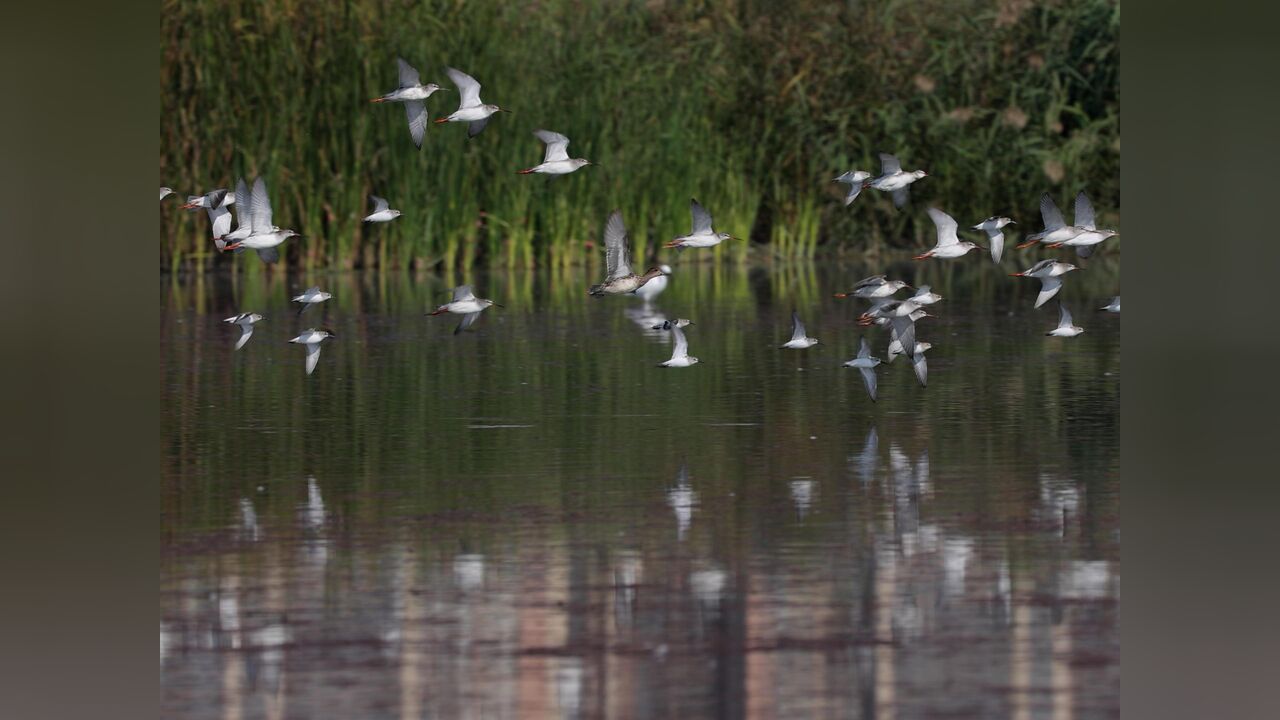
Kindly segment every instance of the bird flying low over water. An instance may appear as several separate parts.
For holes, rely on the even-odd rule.
[[[216,241],[230,231],[232,217],[228,208],[235,203],[235,197],[228,193],[226,189],[219,188],[200,196],[189,196],[187,202],[181,208],[191,210],[205,209],[211,224],[211,234]]]
[[[399,73],[399,87],[395,90],[370,101],[374,103],[397,102],[404,103],[409,129],[414,143],[420,149],[422,145],[425,129],[429,119],[424,101],[441,88],[435,83],[422,84],[417,70],[402,58],[397,58]]]
[[[853,367],[859,369],[866,389],[874,403],[877,399],[877,379],[874,368],[882,362],[880,359],[871,356],[869,346],[865,337],[860,340],[860,348],[856,357],[844,363],[845,367]]]
[[[1072,264],[1059,262],[1052,259],[1046,259],[1037,263],[1027,270],[1017,273],[1012,273],[1011,277],[1030,277],[1039,279],[1043,285],[1034,305],[1035,308],[1039,308],[1059,292],[1063,283],[1062,276],[1071,271],[1079,269]]]
[[[1060,302],[1060,317],[1058,326],[1054,329],[1046,333],[1047,336],[1066,337],[1074,337],[1084,332],[1083,328],[1074,325],[1070,312]]]
[[[460,102],[458,110],[448,116],[436,119],[435,123],[468,122],[468,137],[474,137],[484,129],[493,115],[499,112],[509,112],[494,104],[483,104],[480,98],[481,85],[471,76],[455,68],[446,68],[446,73],[457,88],[460,94]]]
[[[237,351],[245,345],[253,334],[253,325],[258,322],[264,319],[264,316],[256,313],[242,313],[237,315],[223,320],[224,323],[233,324],[237,325],[242,329],[242,333],[234,348]]]
[[[935,225],[937,236],[937,241],[934,248],[920,255],[914,256],[915,261],[931,258],[953,259],[960,257],[975,249],[982,249],[979,245],[970,241],[959,241],[957,234],[958,225],[952,217],[937,208],[928,208],[928,214]]]
[[[371,214],[363,218],[363,222],[370,223],[382,223],[389,222],[401,216],[401,211],[390,208],[387,200],[375,195],[371,195],[370,198],[374,205],[374,209]]]
[[[438,307],[427,315],[434,316],[449,313],[459,314],[463,316],[461,321],[454,331],[455,336],[470,327],[484,310],[491,306],[503,307],[489,299],[476,298],[472,285],[462,285],[452,289],[452,301]]]
[[[711,214],[695,199],[691,199],[692,230],[690,234],[676,238],[666,244],[665,247],[680,250],[687,248],[698,248],[713,247],[728,239],[736,239],[728,233],[716,232],[713,228],[713,220]]]
[[[1027,236],[1025,241],[1016,246],[1019,249],[1025,249],[1037,243],[1054,244],[1068,240],[1081,233],[1083,229],[1075,226],[1066,224],[1061,212],[1049,193],[1043,193],[1040,202],[1040,208],[1044,230]]]
[[[1076,197],[1074,209],[1074,227],[1080,231],[1074,237],[1050,244],[1050,248],[1069,247],[1075,247],[1078,257],[1085,258],[1090,256],[1094,250],[1095,246],[1109,238],[1119,234],[1115,230],[1107,229],[1097,229],[1095,222],[1095,212],[1090,200],[1082,190]]]
[[[668,321],[663,325],[673,334],[674,342],[673,353],[670,359],[659,364],[660,367],[688,367],[698,363],[699,359],[688,354],[688,342],[682,327],[694,324],[686,320],[682,326],[680,319],[673,323]]]
[[[909,172],[903,171],[899,160],[896,156],[880,152],[881,170],[881,176],[865,181],[863,186],[891,193],[893,204],[899,208],[903,207],[909,199],[909,186],[918,180],[927,176],[927,171],[919,170]]]
[[[692,321],[684,318],[678,318],[673,321],[669,319],[652,326],[651,329],[658,330],[670,330],[673,328],[682,328],[696,324]]]
[[[317,329],[311,328],[303,331],[298,336],[288,341],[292,343],[304,345],[307,353],[306,360],[306,375],[312,374],[316,367],[321,349],[321,344],[324,340],[338,337],[332,331],[325,329]]]
[[[843,202],[845,206],[849,206],[858,196],[865,185],[864,182],[871,178],[871,173],[859,170],[845,172],[831,181],[848,185],[849,189]]]
[[[1099,309],[1099,311],[1103,311],[1115,313],[1120,313],[1120,296],[1115,296],[1109,304]]]
[[[993,216],[972,227],[975,230],[981,230],[987,234],[992,258],[994,263],[999,263],[1003,252],[1005,238],[1002,230],[1005,226],[1017,223],[1006,217]]]
[[[588,292],[590,296],[620,295],[634,292],[652,280],[664,274],[660,268],[654,267],[646,271],[644,275],[635,275],[631,265],[631,249],[628,236],[620,210],[614,210],[607,219],[604,232],[603,242],[606,254],[606,278],[604,282],[590,287]]]
[[[942,300],[943,297],[931,291],[931,286],[927,285],[923,285],[918,288],[916,293],[908,299],[918,305],[925,306],[932,305]]]
[[[546,130],[537,130],[532,134],[545,144],[544,162],[530,168],[518,171],[518,174],[538,174],[561,175],[571,173],[585,166],[594,164],[584,158],[569,158],[567,151],[570,140],[562,134]]]
[[[793,310],[792,316],[793,330],[793,334],[790,340],[780,346],[780,349],[806,349],[819,343],[818,339],[807,336],[804,326],[799,316],[797,311]]]
[[[635,295],[642,298],[645,303],[650,303],[668,287],[669,279],[673,271],[670,265],[665,264],[661,264],[657,266],[661,273],[634,291]]]
[[[299,316],[312,306],[327,301],[332,298],[332,294],[327,292],[321,291],[318,286],[312,286],[298,296],[292,298],[292,302],[300,303],[300,307],[298,313]]]
[[[265,263],[275,263],[279,258],[277,247],[290,237],[299,237],[298,232],[288,229],[281,229],[273,224],[273,213],[265,181],[260,177],[255,180],[250,202],[250,209],[247,215],[250,226],[250,233],[242,239],[227,243],[220,248],[224,252],[233,252],[242,248],[254,249]]]
[[[170,188],[162,186],[160,189],[160,195],[159,199],[162,200],[169,195],[175,194],[173,190]]]
[[[905,288],[912,287],[904,281],[896,280],[886,280],[886,275],[876,275],[864,279],[855,284],[852,290],[846,293],[835,293],[833,297],[842,299],[851,296],[866,299],[886,298]]]

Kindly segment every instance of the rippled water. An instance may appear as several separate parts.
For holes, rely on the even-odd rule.
[[[498,274],[474,277],[480,294],[504,303],[456,338],[453,318],[424,316],[456,279],[429,275],[199,276],[164,278],[162,302],[163,438],[160,662],[163,715],[194,718],[951,717],[1118,717],[1120,318],[1092,311],[1118,292],[1119,259],[1103,257],[1069,279],[1063,295],[1087,333],[1069,341],[1042,335],[1057,323],[1056,305],[1031,310],[1038,284],[977,261],[884,267],[677,265],[670,289],[648,310],[634,298],[586,299],[587,274]],[[884,269],[946,296],[918,330],[931,343],[929,388],[921,388],[904,360],[880,368],[880,402],[870,403],[856,370],[840,367],[857,349],[856,305],[829,297],[859,278]],[[670,353],[667,337],[644,329],[659,314],[692,318],[691,352],[703,361],[688,370],[656,368]],[[313,323],[336,330],[311,378],[303,374],[303,351],[285,341]],[[780,350],[795,306],[821,344],[808,351]],[[239,331],[218,321],[241,310],[268,315],[243,351],[231,351]],[[314,282],[336,297],[296,319],[287,299]],[[867,330],[875,353],[883,357],[887,336]]]

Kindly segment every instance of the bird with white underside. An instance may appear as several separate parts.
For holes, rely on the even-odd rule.
[[[570,140],[565,135],[555,132],[541,129],[534,131],[533,135],[545,145],[544,159],[541,163],[532,167],[517,171],[520,174],[533,174],[564,175],[594,163],[584,158],[569,158],[567,150]]]
[[[370,101],[374,103],[397,102],[404,103],[409,130],[416,147],[421,148],[425,132],[429,119],[424,101],[441,88],[435,83],[421,83],[419,72],[402,58],[397,58],[399,73],[399,87],[395,90]]]
[[[446,73],[458,89],[460,96],[459,108],[448,116],[436,119],[434,123],[461,122],[468,122],[468,137],[474,137],[482,131],[494,115],[499,112],[510,112],[494,104],[483,103],[480,98],[481,85],[471,76],[455,68],[446,68]]]
[[[462,285],[452,289],[452,298],[450,302],[438,307],[427,315],[434,316],[449,313],[462,315],[462,320],[452,333],[456,335],[470,327],[479,317],[484,310],[491,306],[504,307],[489,299],[477,298],[471,285]]]
[[[1039,308],[1058,293],[1063,283],[1062,276],[1069,272],[1080,269],[1072,264],[1059,262],[1052,259],[1044,259],[1025,271],[1009,274],[1013,277],[1029,277],[1039,279],[1042,285],[1041,290],[1037,297],[1034,307]]]
[[[912,258],[916,260],[922,260],[931,258],[952,259],[961,257],[975,249],[983,249],[977,244],[970,241],[960,241],[957,234],[958,224],[951,216],[936,208],[929,208],[928,213],[935,226],[937,238],[935,247],[928,251]]]
[[[678,237],[667,243],[665,247],[680,250],[688,248],[705,248],[717,246],[724,240],[735,239],[731,234],[714,231],[712,215],[695,199],[691,199],[692,231],[687,235]]]
[[[603,241],[606,257],[606,278],[604,282],[590,287],[588,291],[589,295],[597,297],[608,295],[621,295],[633,293],[654,279],[664,274],[660,268],[652,267],[642,275],[635,275],[631,263],[631,249],[629,239],[620,210],[614,210],[606,220]]]

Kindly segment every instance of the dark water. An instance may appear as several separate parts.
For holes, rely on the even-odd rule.
[[[495,274],[473,278],[481,293],[507,306],[488,310],[472,332],[453,337],[453,318],[422,316],[457,279],[429,275],[203,276],[164,278],[162,285],[163,446],[160,659],[163,715],[198,718],[946,717],[1085,718],[1118,716],[1120,318],[1093,311],[1118,291],[1119,259],[1097,258],[1062,291],[1085,335],[1069,340],[1043,337],[1057,322],[1057,305],[1031,310],[1038,283],[1005,277],[1011,271],[969,258],[956,263],[873,267],[681,265],[656,309],[697,322],[689,331],[693,369],[659,369],[671,350],[633,298],[586,299],[587,274]],[[929,388],[921,388],[904,360],[880,368],[880,403],[870,403],[856,370],[840,367],[857,352],[856,306],[829,295],[881,269],[946,295],[918,332],[931,343]],[[285,342],[303,327],[323,324],[336,331],[312,377],[303,375],[303,350]],[[328,306],[294,318],[287,299],[314,282],[336,294]],[[268,315],[244,350],[231,352],[239,331],[218,321],[244,309]],[[823,343],[807,351],[783,351],[793,306]],[[887,336],[868,330],[874,352],[883,357]]]

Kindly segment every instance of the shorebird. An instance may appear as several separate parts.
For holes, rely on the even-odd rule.
[[[668,322],[664,324],[674,337],[674,345],[672,358],[659,364],[660,367],[689,367],[699,362],[699,358],[688,355],[688,342],[679,320],[674,323]],[[686,325],[693,324],[686,321]]]
[[[647,303],[651,302],[666,289],[669,283],[669,278],[672,273],[672,268],[666,264],[661,264],[657,266],[661,273],[637,289],[634,294],[642,298]]]
[[[313,305],[321,303],[331,299],[332,294],[327,292],[321,291],[318,286],[312,286],[298,296],[292,298],[292,302],[300,303],[299,316]]]
[[[1072,317],[1069,311],[1060,302],[1060,317],[1058,326],[1053,330],[1046,333],[1047,336],[1066,337],[1074,337],[1084,332],[1084,329],[1073,324]]]
[[[920,255],[914,256],[914,260],[922,260],[934,257],[946,259],[952,259],[960,257],[975,249],[982,249],[979,245],[970,241],[959,241],[957,234],[958,225],[955,220],[943,211],[930,207],[927,211],[936,228],[937,240],[934,248]]]
[[[909,200],[909,186],[918,180],[927,176],[927,171],[919,170],[908,172],[902,170],[900,161],[896,156],[880,152],[879,156],[881,163],[881,175],[873,179],[864,181],[864,186],[891,193],[894,206],[900,208]]]
[[[457,335],[472,325],[484,310],[491,306],[504,307],[491,300],[476,297],[471,285],[463,285],[453,288],[451,301],[438,307],[427,315],[433,316],[440,315],[446,312],[463,315],[462,319],[458,326],[454,329],[453,334]]]
[[[931,291],[931,286],[927,285],[923,285],[918,288],[916,293],[908,299],[918,305],[925,306],[931,305],[941,301],[943,297]]]
[[[922,387],[927,387],[927,376],[928,372],[927,361],[924,353],[932,347],[931,343],[925,342],[918,342],[915,347],[912,359],[913,366],[916,376]]]
[[[707,211],[696,199],[691,199],[692,230],[690,234],[676,238],[666,244],[665,247],[680,250],[687,248],[698,248],[713,247],[728,239],[735,239],[730,234],[714,231],[712,217]]]
[[[1005,239],[1002,230],[1005,226],[1016,223],[1007,217],[993,216],[972,227],[972,229],[984,231],[987,235],[990,246],[991,255],[994,262],[999,263],[1002,255]]]
[[[306,374],[310,375],[315,370],[321,350],[321,343],[328,338],[337,338],[336,334],[327,329],[321,329],[309,328],[293,339],[289,340],[290,343],[301,344],[305,346],[307,354],[306,361]]]
[[[260,176],[255,181],[251,197],[248,218],[251,228],[249,235],[240,240],[226,244],[220,249],[224,252],[247,248],[256,250],[260,258],[267,263],[276,262],[279,258],[277,247],[289,238],[299,236],[298,232],[288,229],[281,229],[273,224],[273,213],[265,182]]]
[[[851,204],[860,193],[864,186],[865,181],[871,178],[871,173],[864,171],[857,170],[846,172],[833,179],[833,182],[837,182],[849,185],[849,189],[844,200],[844,205],[847,206]]]
[[[1049,193],[1043,193],[1040,202],[1040,210],[1044,227],[1043,231],[1028,236],[1024,242],[1016,246],[1019,249],[1024,249],[1039,242],[1049,244],[1057,243],[1071,239],[1082,232],[1081,228],[1066,225],[1062,215]]]
[[[1009,275],[1015,277],[1031,277],[1039,279],[1042,283],[1042,287],[1034,305],[1035,308],[1039,308],[1060,291],[1063,281],[1060,277],[1079,268],[1071,264],[1059,262],[1052,259],[1046,259],[1037,263],[1027,270]]]
[[[171,188],[161,186],[160,189],[160,194],[159,199],[162,200],[169,195],[175,194]]]
[[[258,322],[264,319],[264,316],[256,313],[242,313],[237,315],[223,320],[224,323],[233,324],[240,326],[242,333],[234,348],[237,351],[245,345],[253,334],[253,325]]]
[[[605,282],[589,287],[590,296],[617,295],[632,293],[663,273],[660,268],[651,268],[638,277],[633,271],[631,265],[631,250],[628,235],[619,210],[614,210],[607,219],[603,239],[606,255],[606,268],[607,274]]]
[[[468,138],[478,135],[485,127],[493,115],[499,112],[510,112],[493,104],[483,104],[480,98],[481,85],[471,76],[454,68],[446,68],[446,73],[458,89],[460,96],[460,102],[458,110],[448,116],[436,119],[434,123],[457,122],[468,122]]]
[[[211,223],[212,236],[217,240],[229,232],[232,219],[228,207],[235,203],[235,198],[224,189],[219,188],[200,196],[189,196],[187,202],[181,208],[191,210],[205,209]]]
[[[881,363],[880,359],[871,356],[869,346],[865,337],[861,339],[859,352],[855,358],[844,363],[845,367],[854,367],[859,369],[865,386],[873,402],[877,400],[876,396],[877,390],[877,379],[874,368]]]
[[[404,103],[409,128],[415,145],[420,149],[422,145],[425,129],[429,119],[424,101],[441,88],[435,83],[421,84],[419,72],[402,58],[397,58],[399,73],[399,88],[380,97],[372,99],[372,103],[397,102]]]
[[[902,348],[915,348],[915,322],[924,317],[932,317],[915,302],[911,300],[904,301],[889,301],[876,306],[862,315],[858,324],[866,326],[872,324],[882,325],[887,324],[891,330],[891,339],[899,339]]]
[[[1059,248],[1065,246],[1076,248],[1077,255],[1082,258],[1087,258],[1092,254],[1094,247],[1109,238],[1118,235],[1117,231],[1109,229],[1097,229],[1095,225],[1095,213],[1089,198],[1082,190],[1075,199],[1074,214],[1074,226],[1080,230],[1079,234],[1066,240],[1051,244],[1050,248]]]
[[[387,200],[375,195],[371,195],[370,198],[374,205],[374,209],[371,214],[363,218],[363,222],[370,223],[382,223],[389,222],[401,216],[401,211],[394,209],[390,209]]]
[[[905,353],[895,330],[890,325],[890,342],[886,352],[885,363],[891,363],[900,355],[908,355],[908,357],[913,357],[919,352],[923,352],[932,347],[932,343],[922,342],[916,342],[912,352],[909,354]]]
[[[807,336],[804,326],[799,316],[797,311],[793,310],[792,316],[793,332],[791,339],[779,347],[782,349],[806,349],[819,343],[818,339]]]
[[[683,328],[695,324],[693,321],[683,318],[679,318],[674,321],[667,320],[652,326],[652,330],[670,330],[673,328]]]
[[[250,210],[252,203],[247,187],[243,178],[238,178],[233,203],[236,209],[237,226],[235,230],[227,233],[220,237],[215,237],[215,244],[221,252],[228,243],[246,239],[252,233],[252,224],[249,218]],[[244,251],[242,247],[233,251],[237,253]]]
[[[885,275],[876,275],[864,279],[855,284],[852,290],[846,293],[836,293],[832,296],[840,299],[852,296],[864,299],[886,298],[905,288],[912,287],[904,281],[896,280],[891,281],[887,280]]]
[[[582,167],[594,164],[584,158],[569,158],[567,151],[570,140],[562,134],[542,129],[533,131],[534,136],[545,144],[544,162],[530,168],[518,171],[518,174],[533,174],[564,175],[575,171]]]
[[[1103,311],[1115,313],[1120,313],[1120,296],[1115,296],[1109,304],[1099,309],[1099,311]]]

